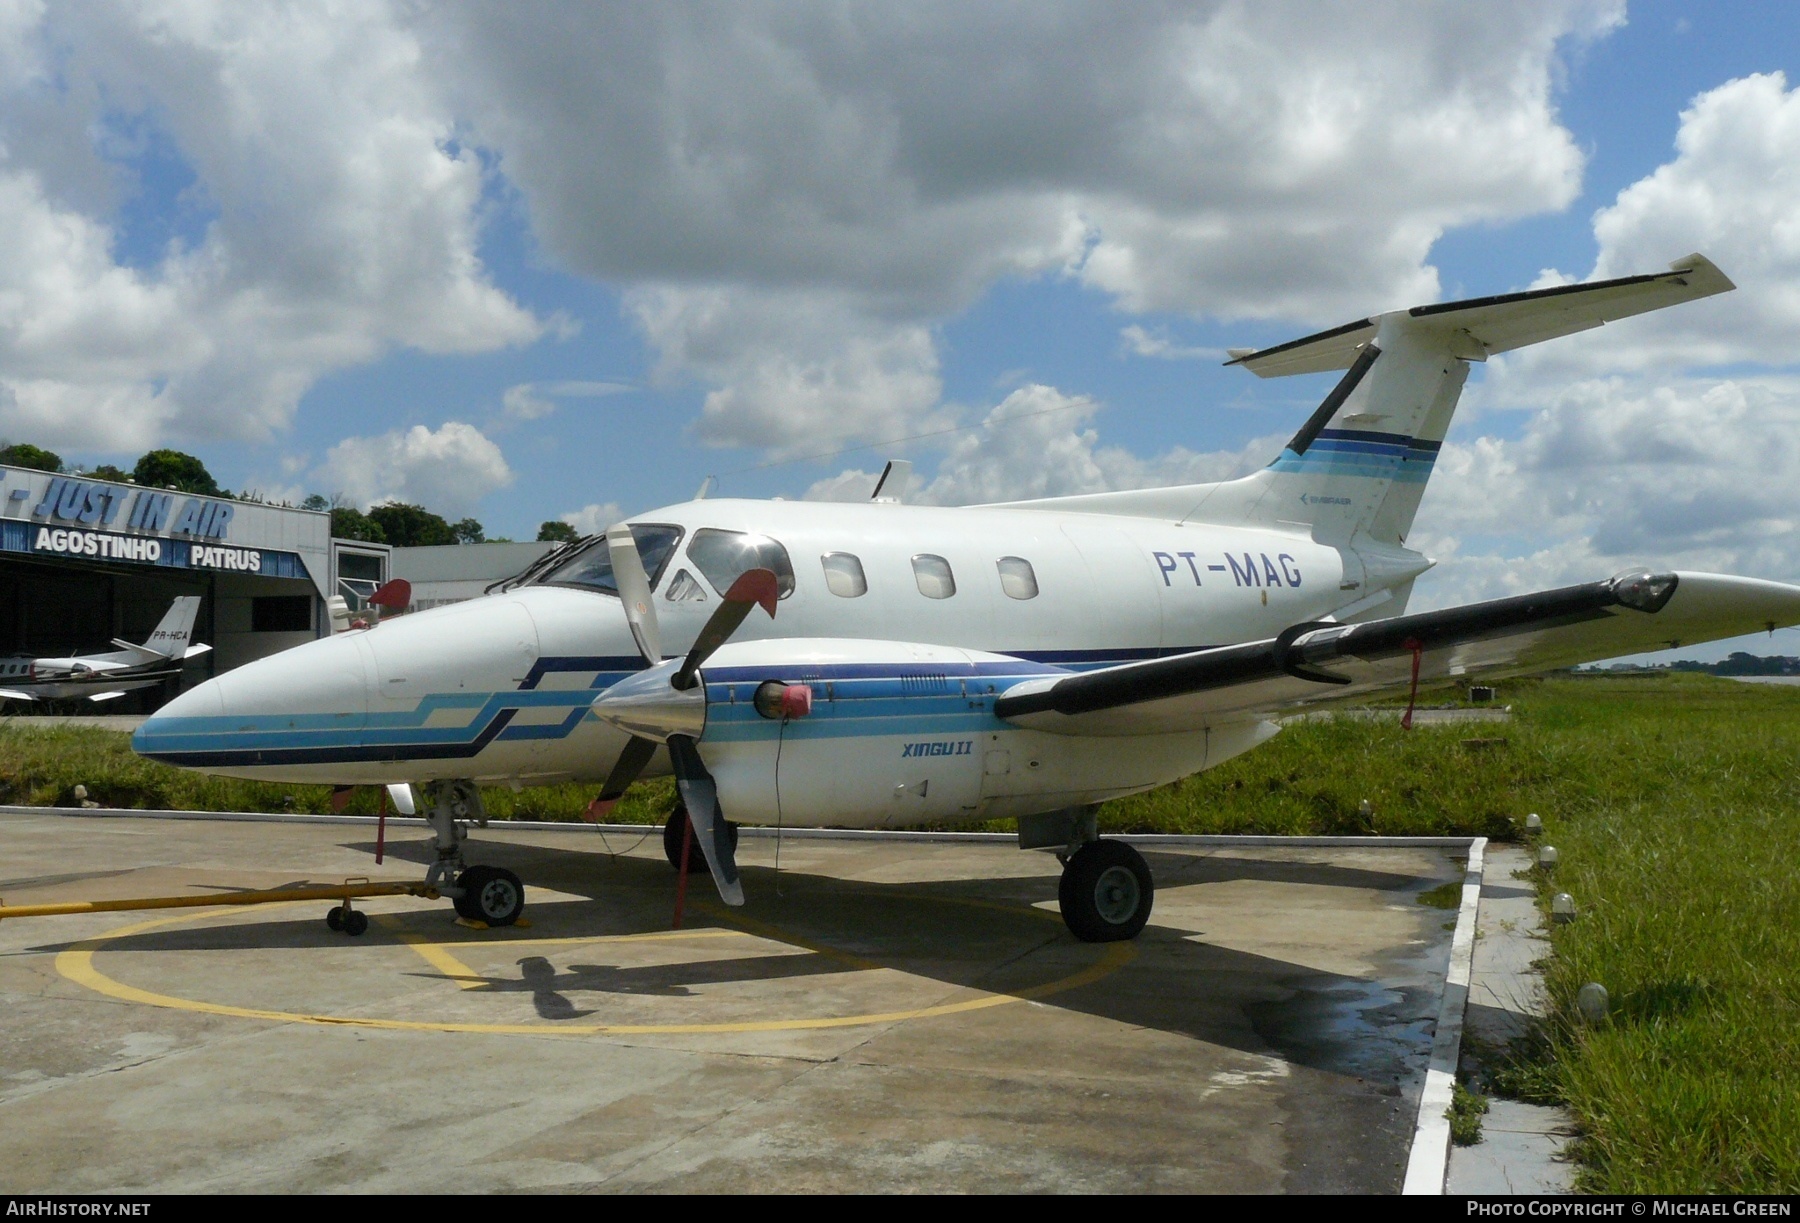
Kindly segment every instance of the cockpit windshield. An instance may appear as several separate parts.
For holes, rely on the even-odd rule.
[[[603,536],[597,537],[575,554],[537,579],[537,584],[572,585],[616,595],[617,585],[612,568],[611,556]],[[632,524],[630,528],[650,585],[653,589],[681,539],[684,530],[680,526],[657,524]]]
[[[687,555],[720,595],[724,595],[739,575],[752,568],[764,568],[773,571],[777,580],[778,597],[786,599],[795,589],[794,571],[787,551],[780,543],[766,536],[735,531],[708,528],[697,530],[687,550]]]

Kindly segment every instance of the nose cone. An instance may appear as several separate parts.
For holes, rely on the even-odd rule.
[[[294,752],[347,741],[362,731],[367,719],[370,669],[367,646],[348,634],[311,642],[235,669],[202,684],[165,705],[139,727],[131,742],[138,754],[191,768],[270,763]]]

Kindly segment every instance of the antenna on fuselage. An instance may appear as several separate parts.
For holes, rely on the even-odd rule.
[[[902,502],[904,491],[910,479],[912,465],[910,461],[902,460],[890,460],[886,464],[870,498],[872,502],[897,504]]]
[[[710,491],[714,483],[715,477],[708,475],[703,480],[701,484],[691,500],[700,501],[705,499]]]

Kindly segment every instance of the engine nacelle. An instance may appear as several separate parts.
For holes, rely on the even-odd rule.
[[[832,639],[787,639],[726,645],[709,658],[694,688],[680,692],[670,682],[680,664],[672,659],[622,682],[594,701],[595,715],[631,734],[666,743],[671,735],[691,736],[717,785],[721,807],[732,820],[802,826],[876,827],[938,821],[963,822],[981,818],[984,767],[1012,726],[993,717],[993,698],[1018,681],[1061,673],[1059,669],[1011,657],[918,643]]]

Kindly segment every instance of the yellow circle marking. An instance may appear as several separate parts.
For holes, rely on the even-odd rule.
[[[271,1009],[242,1007],[166,995],[125,984],[99,971],[93,960],[103,943],[161,927],[232,913],[223,907],[150,920],[111,930],[86,941],[87,946],[58,953],[54,967],[64,977],[99,993],[124,1001],[193,1012],[242,1018],[388,1030],[533,1035],[553,1034],[584,1035],[723,1034],[830,1029],[887,1023],[957,1014],[1040,999],[1099,981],[1130,963],[1137,953],[1129,942],[1110,943],[1095,963],[1063,978],[1014,991],[920,1008],[845,1016],[720,1023],[555,1025],[417,1021],[322,1015]],[[719,931],[658,933],[657,938],[721,938]],[[644,936],[598,936],[588,941],[621,941]]]

